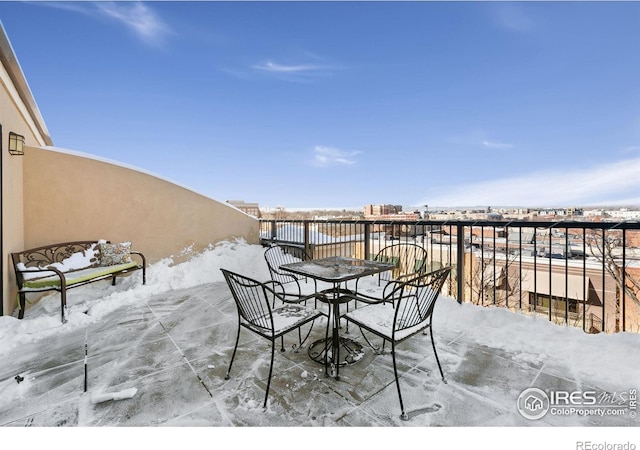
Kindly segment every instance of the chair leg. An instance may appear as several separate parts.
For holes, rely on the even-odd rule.
[[[19,319],[23,319],[26,305],[26,294],[20,292],[19,297],[20,307],[18,317]]]
[[[429,328],[432,345],[437,364],[441,375],[442,381],[446,384],[447,384],[447,380],[445,378],[437,353],[435,345],[434,337],[433,336],[432,325],[430,324]]]
[[[381,350],[380,346],[374,346],[373,344],[366,335],[363,329],[359,325],[360,334],[363,339],[376,355],[381,354]],[[384,339],[383,341],[383,346],[384,344]]]
[[[346,333],[350,332],[349,331],[349,322],[347,319],[346,324]],[[349,311],[349,302],[347,302],[345,306],[346,306],[346,313],[350,312]]]
[[[405,412],[402,397],[397,368],[396,357],[395,344],[392,340],[392,350],[391,350],[393,365],[394,373],[400,405],[401,410],[401,414],[400,418],[405,421],[409,419],[407,414]]]
[[[302,333],[301,328],[298,328],[299,341],[299,345],[297,349],[294,351],[297,353],[299,352],[300,348],[302,348],[312,332],[315,321],[315,318],[311,323],[309,330],[306,335],[304,339],[302,337]]]
[[[236,353],[239,341],[240,333],[240,325],[238,325],[238,327],[236,341],[232,355],[229,365],[227,373],[225,377],[225,381],[230,379],[230,373],[231,369]]]
[[[267,409],[267,402],[270,386],[273,368],[275,349],[275,340],[272,340],[271,358],[269,372],[267,385],[265,395],[264,403],[263,408]]]
[[[328,304],[329,308],[328,311],[327,322],[326,331],[325,329],[324,354],[325,376],[327,377],[329,376],[328,367],[328,352],[330,347],[333,353],[333,349],[332,344],[329,340],[329,329],[331,325],[331,317],[332,305]]]
[[[334,325],[332,333],[332,354],[333,366],[335,366],[335,379],[339,381],[340,353],[340,343],[339,336],[340,320],[339,307],[337,304],[334,308]]]

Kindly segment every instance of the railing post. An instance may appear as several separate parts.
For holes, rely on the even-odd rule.
[[[622,294],[621,303],[621,315],[622,329],[621,331],[626,332],[626,309],[625,305],[626,301],[626,288],[627,290],[626,281],[626,231],[624,228],[622,231],[622,289],[621,296]]]
[[[457,265],[456,269],[457,273],[457,299],[458,303],[463,303],[464,281],[464,226],[460,223],[456,224],[457,232]]]
[[[370,253],[371,227],[369,222],[365,222],[364,227],[364,259],[368,259]]]
[[[304,244],[305,252],[310,255],[310,245],[309,222],[310,221],[306,220],[303,223],[304,235],[303,240],[304,238]],[[314,258],[317,256],[313,255],[310,257]]]
[[[272,220],[271,223],[271,240],[272,242],[276,239],[277,235],[277,231],[276,220]]]

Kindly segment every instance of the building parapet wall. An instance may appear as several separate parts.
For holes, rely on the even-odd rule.
[[[256,219],[228,205],[147,173],[92,158],[40,148],[27,148],[25,155],[25,185],[24,189],[25,207],[25,245],[29,247],[83,239],[105,238],[114,241],[132,241],[137,249],[143,252],[151,263],[160,259],[177,255],[187,247],[199,250],[219,241],[231,238],[244,238],[251,243],[258,242],[258,223]]]

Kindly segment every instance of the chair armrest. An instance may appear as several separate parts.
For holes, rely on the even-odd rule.
[[[287,293],[284,288],[284,284],[276,280],[270,280],[263,283],[265,285],[265,289],[270,292],[273,296],[274,300],[277,298],[284,303],[295,304],[300,303],[316,298],[317,294],[304,295],[292,293]],[[297,289],[300,290],[299,284]],[[273,287],[268,286],[272,285]]]
[[[299,278],[294,275],[291,273],[282,271],[274,270],[275,273],[280,277],[284,278],[289,279],[293,282],[293,281],[298,282]]]
[[[401,280],[390,280],[384,287],[381,297],[374,296],[355,291],[350,294],[346,294],[345,296],[357,301],[369,304],[374,304],[390,302],[392,303],[400,297],[404,284]]]

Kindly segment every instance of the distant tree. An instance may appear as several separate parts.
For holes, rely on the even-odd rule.
[[[521,282],[519,264],[516,254],[495,253],[491,248],[485,256],[479,252],[472,253],[471,274],[465,274],[465,285],[471,294],[470,302],[478,305],[487,306],[513,307],[519,302],[521,293],[520,288]]]
[[[623,249],[622,230],[603,230],[591,229],[586,233],[584,238],[590,254],[603,264],[608,275],[613,279],[616,284],[616,300],[615,304],[616,312],[616,327],[615,331],[620,331],[621,306],[622,292],[625,292],[625,298],[630,300],[634,304],[636,308],[640,309],[640,279],[631,272],[628,268],[631,258],[627,259],[627,267],[623,267],[622,252],[628,249]],[[631,327],[639,328],[639,324],[631,324]]]

